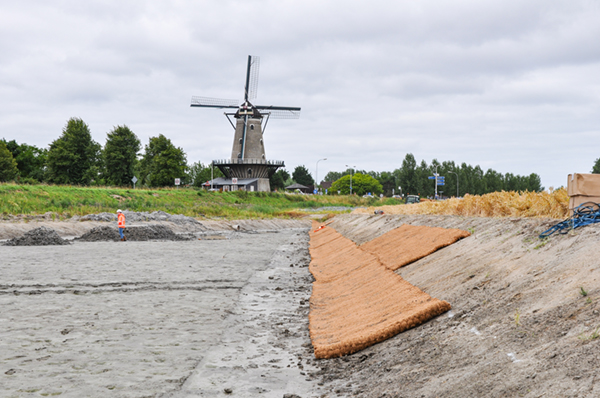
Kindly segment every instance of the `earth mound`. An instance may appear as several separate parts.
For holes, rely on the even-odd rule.
[[[126,217],[127,222],[169,221],[179,225],[186,224],[192,224],[196,226],[203,226],[200,222],[193,218],[179,214],[173,215],[163,211],[145,212],[135,212],[124,210],[123,213]],[[103,222],[117,221],[117,217],[116,213],[112,213],[102,212],[104,213],[90,214],[81,217],[79,221],[105,221]]]
[[[37,246],[60,245],[67,245],[71,242],[62,239],[54,229],[42,226],[27,232],[20,237],[17,237],[4,242],[3,246]]]
[[[128,241],[145,241],[156,240],[181,241],[196,239],[193,235],[188,234],[184,235],[179,235],[175,233],[169,228],[163,225],[151,224],[152,225],[140,226],[134,226],[126,228],[124,234]],[[114,241],[120,241],[120,236],[116,227],[104,226],[100,226],[92,229],[77,239],[77,240],[87,242]]]

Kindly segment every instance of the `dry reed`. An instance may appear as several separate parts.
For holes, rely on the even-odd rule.
[[[488,217],[542,217],[560,219],[568,217],[569,198],[566,190],[562,188],[554,191],[532,192],[517,192],[513,191],[507,192],[496,192],[483,195],[466,195],[461,199],[455,198],[442,201],[429,201],[408,205],[383,206],[375,208],[371,207],[355,210],[354,213],[365,214],[373,214],[374,210],[382,210],[387,214],[431,214]]]

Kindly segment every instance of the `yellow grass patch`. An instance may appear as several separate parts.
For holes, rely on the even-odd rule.
[[[483,195],[466,195],[461,199],[450,199],[442,201],[429,201],[416,204],[373,207],[365,209],[357,209],[352,213],[365,214],[372,214],[376,210],[382,210],[387,214],[431,214],[489,217],[543,217],[561,219],[568,217],[569,198],[566,190],[562,188],[554,191],[534,192],[496,192]]]

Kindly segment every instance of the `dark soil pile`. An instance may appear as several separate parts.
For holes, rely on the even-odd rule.
[[[180,225],[193,225],[196,227],[202,227],[202,224],[193,218],[179,214],[174,215],[161,211],[155,211],[151,213],[147,212],[135,212],[124,210],[123,213],[126,217],[127,222],[145,222],[168,221]],[[105,213],[89,214],[80,218],[80,221],[102,221],[106,222],[117,221],[117,217],[116,213]]]
[[[42,226],[27,232],[22,236],[5,241],[3,245],[8,246],[36,246],[59,245],[67,245],[71,243],[61,238],[55,230],[47,227]]]
[[[125,229],[124,235],[128,241],[145,241],[156,240],[179,241],[196,239],[193,235],[179,235],[175,233],[169,228],[162,225],[152,224],[145,226],[133,226]],[[78,240],[88,242],[111,241],[120,241],[120,236],[116,227],[102,226],[92,229],[77,239]]]

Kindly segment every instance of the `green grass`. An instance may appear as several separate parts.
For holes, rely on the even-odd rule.
[[[3,216],[14,215],[35,215],[50,212],[66,217],[104,212],[114,212],[118,209],[149,212],[159,210],[174,214],[182,214],[194,217],[221,217],[229,219],[266,218],[291,218],[305,215],[299,210],[333,206],[340,207],[374,206],[390,204],[390,199],[383,200],[345,196],[325,196],[241,191],[218,193],[189,188],[171,189],[135,189],[104,187],[88,187],[45,185],[19,185],[11,183],[2,183],[0,187],[0,212]]]

